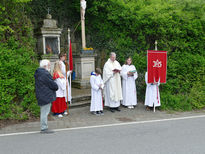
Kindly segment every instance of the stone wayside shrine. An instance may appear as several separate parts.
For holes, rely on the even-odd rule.
[[[85,18],[86,2],[85,0],[81,0],[80,2],[81,16],[81,24],[82,40],[82,44],[81,49],[77,50],[73,53],[73,63],[74,65],[73,74],[75,74],[75,80],[72,81],[72,87],[78,88],[81,89],[90,88],[90,75],[92,71],[95,71],[95,57],[97,56],[92,48],[86,48],[85,31]],[[38,33],[38,40],[37,44],[38,48],[38,52],[40,53],[42,59],[49,59],[51,62],[51,74],[53,69],[54,63],[58,59],[58,55],[60,52],[60,38],[62,30],[62,29],[58,28],[57,25],[57,21],[53,19],[48,10],[48,15],[47,13],[46,19],[43,20],[43,24]],[[70,46],[70,41],[71,39],[71,43],[75,44],[71,38],[70,35],[70,30],[69,27],[67,32],[68,38],[68,44],[66,45]],[[67,50],[67,55],[69,55],[68,52]]]
[[[62,29],[58,28],[57,25],[57,21],[53,19],[52,18],[51,14],[47,14],[46,19],[43,20],[43,25],[40,29],[40,33],[39,34],[37,43],[38,51],[41,55],[42,53],[42,59],[49,59],[51,62],[51,70],[53,70],[54,62],[58,59],[58,55],[60,52],[60,37]]]

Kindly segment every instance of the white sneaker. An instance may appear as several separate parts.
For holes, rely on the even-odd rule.
[[[128,106],[129,109],[132,109],[132,106]]]
[[[135,106],[131,106],[132,110],[134,107]]]
[[[61,118],[64,116],[61,114],[59,114],[58,117]]]
[[[68,115],[68,112],[66,111],[65,110],[64,115]]]

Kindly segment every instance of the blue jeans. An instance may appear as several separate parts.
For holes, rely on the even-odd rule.
[[[49,104],[48,104],[41,106],[40,107],[40,118],[41,130],[45,130],[48,129],[47,121],[49,112],[50,112],[51,104],[50,102]]]

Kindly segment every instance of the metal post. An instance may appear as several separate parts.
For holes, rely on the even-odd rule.
[[[155,40],[155,49],[157,52],[157,40]]]

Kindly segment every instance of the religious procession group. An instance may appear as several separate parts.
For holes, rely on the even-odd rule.
[[[103,105],[108,106],[110,110],[113,114],[116,111],[120,112],[120,104],[129,108],[130,109],[135,108],[133,107],[137,105],[137,98],[136,85],[135,81],[138,77],[138,74],[136,69],[134,65],[132,65],[132,59],[131,57],[127,58],[125,64],[121,67],[120,63],[116,60],[116,55],[114,52],[110,52],[110,57],[105,64],[103,70],[103,80],[101,77],[101,70],[97,67],[95,71],[91,73],[90,81],[91,85],[91,101],[90,112],[96,115],[103,115]],[[145,79],[147,86],[145,100],[145,104],[147,108],[155,106],[160,106],[160,99],[159,90],[158,85],[159,87],[160,82],[154,83],[148,83],[147,78],[147,72],[145,75]],[[103,93],[104,95],[104,105],[103,102]]]
[[[90,82],[91,86],[91,99],[90,112],[96,115],[103,115],[103,107],[104,105],[108,107],[113,114],[116,110],[120,112],[120,104],[126,106],[130,109],[134,108],[137,104],[137,97],[135,80],[137,79],[138,75],[135,67],[132,63],[132,59],[130,58],[126,59],[126,63],[122,67],[116,59],[116,55],[114,52],[110,52],[110,57],[105,64],[103,70],[103,80],[101,77],[101,69],[97,68],[96,67],[95,72],[91,72]],[[54,115],[61,117],[68,114],[66,110],[67,110],[67,106],[66,102],[71,100],[71,88],[68,81],[68,77],[71,75],[72,71],[66,71],[65,63],[64,62],[66,58],[66,54],[61,53],[59,56],[59,60],[54,63],[53,77],[50,73],[50,60],[41,60],[40,66],[36,71],[34,76],[35,78],[35,86],[36,96],[38,103],[40,107],[40,113],[41,133],[52,133],[52,131],[48,130],[47,119],[48,115],[50,111],[50,107]],[[145,75],[145,80],[147,85],[145,101],[145,105],[151,107],[156,106],[160,106],[159,86],[159,82],[155,83],[147,83],[147,72]],[[104,95],[104,104],[103,101],[103,93]]]

